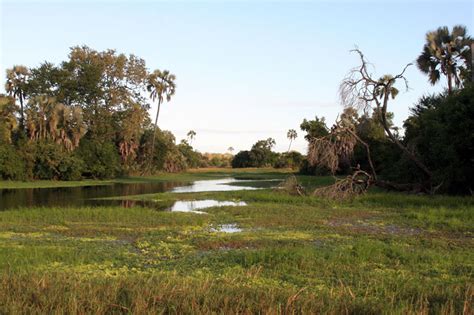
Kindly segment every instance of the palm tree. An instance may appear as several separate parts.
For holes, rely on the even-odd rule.
[[[151,157],[153,157],[155,144],[156,132],[157,123],[159,115],[161,103],[162,103],[165,97],[168,102],[172,99],[171,98],[175,93],[176,83],[175,85],[176,75],[172,74],[167,70],[162,71],[156,70],[150,74],[148,78],[147,89],[150,94],[150,98],[154,101],[158,98],[158,105],[153,132],[151,153]]]
[[[146,110],[138,104],[131,104],[130,108],[127,109],[120,113],[120,128],[118,133],[119,139],[119,151],[122,157],[122,161],[127,162],[134,159],[136,157],[140,142],[140,135],[142,134],[143,126],[143,122],[147,116]]]
[[[297,134],[296,130],[293,129],[289,129],[287,133],[287,137],[290,141],[289,148],[288,147],[288,151],[289,153],[291,148],[292,142],[293,140],[297,138]]]
[[[231,154],[232,154],[234,150],[235,149],[231,146],[227,149],[230,153]]]
[[[465,26],[458,25],[453,27],[450,33],[448,26],[440,27],[435,31],[428,32],[426,35],[426,41],[421,54],[417,60],[418,68],[429,77],[429,82],[433,85],[439,81],[441,73],[447,77],[448,89],[448,93],[452,93],[453,85],[453,81],[456,87],[462,87],[462,79],[468,79],[470,64],[470,46],[472,39],[467,35],[467,31]]]
[[[10,97],[0,94],[0,142],[4,141],[4,142],[8,143],[12,143],[12,132],[16,129],[17,125],[17,120],[14,113],[18,110],[14,98]]]
[[[187,136],[189,140],[190,144],[192,144],[192,142],[196,135],[196,132],[194,130],[190,130],[187,134]]]
[[[29,69],[27,67],[19,65],[15,65],[12,69],[7,69],[5,89],[8,94],[13,97],[18,99],[20,103],[20,127],[23,131],[25,118],[24,117],[24,104],[26,84],[27,84],[30,73]]]
[[[67,106],[61,103],[57,103],[55,97],[40,96],[36,96],[30,99],[28,108],[26,111],[26,126],[30,141],[37,141],[49,139],[62,146],[68,151],[72,151],[79,146],[80,139],[86,134],[86,126],[83,120],[82,109],[78,107]]]

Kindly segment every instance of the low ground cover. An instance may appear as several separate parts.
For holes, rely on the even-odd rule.
[[[416,196],[373,191],[352,201],[337,202],[314,197],[291,196],[271,189],[264,190],[191,193],[162,193],[130,197],[139,200],[152,200],[158,203],[171,204],[175,201],[208,199],[246,201],[247,207],[216,207],[203,210],[208,214],[176,213],[144,207],[29,208],[0,212],[0,313],[36,312],[81,313],[268,313],[317,312],[338,313],[438,313],[455,314],[472,312],[474,259],[474,201],[473,197]],[[236,172],[208,171],[157,178],[151,180],[201,179],[232,175],[247,179],[284,178],[288,174],[254,170]],[[330,182],[331,178],[299,177],[301,183],[310,188]],[[223,224],[234,224],[243,230],[236,233],[218,232]]]

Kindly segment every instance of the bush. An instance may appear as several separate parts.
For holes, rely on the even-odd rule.
[[[2,179],[15,180],[22,180],[26,179],[25,164],[20,154],[16,151],[14,146],[9,144],[0,144],[0,176]]]
[[[412,110],[412,114],[405,123],[406,131],[406,140],[410,147],[414,147],[428,168],[433,172],[435,183],[442,183],[441,191],[458,194],[469,194],[473,191],[474,165],[473,161],[474,153],[474,86],[472,85],[449,95],[444,94],[422,98],[418,104]]]
[[[301,166],[305,158],[302,154],[296,151],[290,151],[292,152],[283,153],[279,155],[274,165],[275,168],[286,168],[299,169]]]
[[[84,162],[84,168],[82,174],[85,177],[102,179],[115,177],[121,174],[122,172],[120,164],[120,156],[114,144],[107,142],[102,142],[85,138],[84,137],[81,141],[76,153],[79,158]]]
[[[182,153],[176,148],[172,150],[168,151],[165,160],[163,167],[163,171],[171,173],[180,172],[186,170],[188,166],[186,163],[186,159]]]
[[[63,147],[54,143],[44,142],[40,142],[35,145],[35,161],[33,173],[34,178],[46,180],[54,179],[57,180],[78,180],[82,178],[82,173],[84,166],[83,160],[75,156],[70,152],[64,150]]]
[[[235,168],[255,167],[256,165],[255,161],[251,153],[251,151],[241,151],[236,154],[233,159],[231,163],[232,167]]]
[[[187,166],[193,168],[197,168],[201,166],[202,158],[203,160],[202,154],[194,150],[192,146],[185,140],[182,140],[180,144],[176,146],[178,149],[184,157],[186,161]]]

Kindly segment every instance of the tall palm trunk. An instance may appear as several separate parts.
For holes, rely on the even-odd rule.
[[[155,122],[153,130],[152,145],[151,152],[150,167],[153,160],[155,144],[156,134],[157,123],[159,115],[161,103],[161,99],[159,97],[157,113],[156,115]]]
[[[290,139],[290,141],[287,153],[291,152],[290,151],[293,139]]]
[[[25,118],[24,117],[24,113],[23,96],[21,92],[19,96],[20,104],[20,128],[22,132],[25,128],[24,127]]]
[[[452,94],[452,75],[450,71],[447,72],[448,89],[448,94]]]

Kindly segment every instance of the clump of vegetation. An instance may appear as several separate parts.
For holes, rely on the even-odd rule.
[[[323,197],[335,200],[343,200],[352,199],[356,196],[366,193],[371,183],[372,177],[364,171],[358,170],[352,174],[343,179],[337,179],[333,185],[318,188],[314,190],[313,195],[316,196]]]
[[[398,128],[393,125],[393,114],[389,112],[389,104],[399,93],[396,83],[401,82],[408,88],[405,72],[408,65],[397,75],[385,75],[377,79],[370,71],[370,65],[361,51],[356,49],[361,61],[361,65],[353,69],[342,82],[340,88],[341,102],[346,108],[332,128],[327,127],[323,118],[309,121],[305,119],[300,128],[307,133],[305,139],[309,142],[307,159],[302,165],[301,172],[309,174],[327,174],[350,175],[356,170],[365,172],[370,175],[369,185],[374,184],[385,189],[429,193],[441,192],[459,194],[472,194],[472,184],[470,180],[474,173],[469,157],[473,156],[472,137],[468,132],[473,129],[472,80],[470,62],[472,40],[468,35],[465,27],[455,26],[450,34],[447,26],[427,34],[427,41],[417,61],[419,69],[429,75],[431,84],[438,82],[441,74],[446,75],[448,82],[447,92],[436,95],[421,98],[412,110],[412,114],[404,123],[405,131],[404,136],[400,135]],[[352,181],[347,179],[332,188],[339,188],[342,197]]]
[[[283,191],[291,195],[297,195],[302,196],[306,195],[305,189],[298,181],[296,177],[297,176],[292,175],[288,177],[285,180],[277,186],[276,190]]]
[[[272,150],[276,143],[273,138],[267,138],[269,139],[257,141],[252,147],[250,151],[247,150],[238,152],[232,159],[232,167],[235,168],[258,167],[264,167],[287,168],[298,169],[304,161],[303,155],[295,151],[290,151],[282,153],[277,153]],[[291,147],[291,141],[296,138],[296,133],[294,130],[290,130],[288,134],[290,141],[290,149]]]
[[[0,169],[0,177],[7,179],[50,179],[73,180],[83,178],[112,178],[122,174],[145,174],[163,171],[180,171],[199,164],[194,157],[199,154],[191,147],[178,147],[172,134],[157,128],[159,109],[164,100],[170,101],[176,90],[175,76],[166,70],[149,72],[143,59],[133,55],[126,56],[113,50],[97,51],[85,46],[71,48],[68,59],[57,66],[47,61],[34,68],[15,66],[7,70],[5,89],[8,95],[0,95],[0,149],[4,158],[20,157],[11,160],[6,168]],[[150,107],[149,100],[158,102],[158,111],[153,125],[147,112]]]

